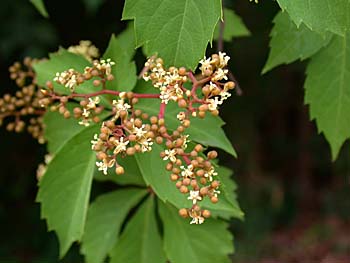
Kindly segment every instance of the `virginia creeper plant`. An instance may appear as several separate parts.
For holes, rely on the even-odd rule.
[[[41,144],[46,143],[48,152],[43,163],[38,167],[37,178],[39,187],[37,200],[41,205],[41,216],[47,221],[48,229],[56,232],[60,245],[60,257],[64,256],[74,242],[78,241],[86,262],[99,263],[109,258],[111,262],[180,262],[230,262],[228,255],[233,253],[232,234],[227,230],[229,218],[244,218],[235,196],[236,187],[231,177],[232,171],[218,165],[216,148],[220,148],[235,157],[235,152],[221,127],[224,123],[219,116],[219,108],[233,93],[242,93],[229,67],[230,57],[223,50],[223,42],[251,34],[232,9],[222,8],[221,0],[137,0],[125,0],[122,20],[131,20],[127,28],[117,36],[112,35],[108,46],[103,54],[88,40],[66,49],[61,48],[44,59],[27,59],[10,67],[10,76],[20,88],[12,95],[6,93],[0,101],[0,122],[10,131],[20,132],[27,130]],[[263,74],[280,64],[311,58],[307,71],[305,102],[310,104],[311,117],[316,119],[319,128],[330,142],[333,157],[336,157],[343,142],[350,136],[348,110],[350,93],[349,53],[350,1],[340,0],[335,4],[328,4],[329,0],[310,0],[307,5],[302,1],[277,0],[282,10],[276,15],[271,35],[271,50]],[[90,194],[94,180],[115,182],[115,189],[90,200]],[[143,68],[138,72],[133,58],[137,47],[141,47],[146,59]],[[207,44],[217,40],[218,52],[205,57]],[[48,17],[43,1],[32,1],[43,16]]]

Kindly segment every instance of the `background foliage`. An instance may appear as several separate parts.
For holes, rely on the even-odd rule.
[[[298,29],[285,14],[280,13],[277,3],[266,1],[256,6],[246,1],[224,2],[229,7],[234,7],[235,12],[241,16],[252,34],[249,38],[236,39],[225,43],[225,50],[232,56],[231,66],[243,90],[243,96],[232,98],[229,104],[224,105],[223,118],[228,124],[224,127],[238,154],[238,160],[222,152],[221,164],[234,168],[239,187],[239,199],[246,216],[245,222],[234,221],[231,225],[236,235],[236,253],[234,257],[238,262],[250,260],[268,258],[284,261],[288,259],[311,257],[318,258],[349,257],[349,196],[348,185],[350,156],[348,143],[343,147],[336,162],[332,163],[328,144],[322,134],[318,136],[315,122],[309,122],[308,110],[303,101],[304,92],[303,88],[305,68],[307,64],[306,102],[311,104],[311,117],[321,117],[318,121],[319,130],[323,131],[332,144],[334,158],[348,134],[347,95],[340,92],[346,89],[347,65],[338,61],[348,61],[349,50],[343,41],[348,37],[341,22],[346,21],[347,0],[339,0],[338,7],[345,6],[334,10],[342,19],[338,21],[327,21],[324,26],[315,23],[321,14],[312,12],[317,6],[310,10],[303,24]],[[81,39],[90,39],[102,50],[106,49],[111,33],[121,32],[127,25],[121,21],[123,3],[116,1],[102,1],[99,6],[90,1],[75,1],[45,2],[51,20],[44,20],[29,2],[4,0],[0,4],[1,19],[6,26],[1,27],[0,61],[1,73],[1,94],[12,90],[13,84],[9,80],[6,68],[15,60],[26,55],[41,57],[55,50],[59,44],[65,47],[77,43]],[[41,160],[44,149],[38,146],[28,136],[11,134],[0,131],[2,164],[0,181],[2,186],[0,214],[2,238],[0,242],[0,258],[23,262],[35,262],[40,261],[55,262],[58,251],[57,239],[53,233],[47,234],[44,221],[39,221],[39,206],[33,203],[37,189],[34,173],[37,165]],[[261,77],[260,73],[268,56],[269,33],[272,28],[271,55],[265,67],[266,71],[279,64],[312,57],[309,63],[297,63],[279,68]],[[300,24],[301,20],[298,10],[306,10],[299,1],[292,7],[287,0],[278,3],[285,9],[296,23]],[[337,99],[336,103],[312,103],[320,92],[325,93],[328,89]],[[75,246],[62,262],[78,262],[82,260]],[[92,196],[112,187],[108,182],[99,182]],[[336,118],[327,116],[322,120],[322,111],[326,108],[331,113],[338,110],[340,115]],[[289,53],[281,55],[280,49],[287,37],[290,44]],[[155,205],[153,200],[149,199],[140,212],[145,213]],[[162,207],[161,217],[174,213],[167,207]],[[143,58],[137,53],[137,67],[143,64]],[[129,60],[128,53],[119,59]],[[172,240],[166,240],[166,246],[171,246]],[[333,123],[339,117],[339,126]],[[242,30],[241,35],[247,35],[247,31]],[[316,29],[317,33],[313,33],[309,28]],[[276,244],[280,249],[275,253]],[[279,244],[285,244],[286,250]]]

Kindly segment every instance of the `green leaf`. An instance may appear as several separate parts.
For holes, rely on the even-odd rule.
[[[247,27],[245,25],[240,16],[239,16],[231,9],[225,8],[223,9],[224,17],[224,23],[223,40],[229,42],[235,37],[241,37],[250,36],[251,34]],[[218,40],[219,36],[220,26],[220,21],[216,26],[214,34],[214,40]]]
[[[106,256],[117,242],[122,224],[130,210],[147,194],[146,190],[128,188],[121,190],[111,192],[100,196],[93,202],[89,208],[85,230],[82,242],[81,253],[84,254],[87,263],[98,263],[103,262]]]
[[[48,18],[49,16],[45,7],[43,0],[30,0],[30,2],[34,5],[37,10],[43,17]]]
[[[145,186],[146,185],[139,168],[136,164],[136,161],[134,156],[127,156],[124,158],[118,158],[118,164],[124,167],[125,171],[126,172],[122,175],[116,175],[113,168],[108,170],[108,176],[104,175],[101,171],[95,170],[95,174],[94,178],[98,181],[111,181],[116,183],[120,185],[139,186]]]
[[[263,74],[278,65],[291,63],[299,59],[303,60],[310,57],[316,53],[330,42],[332,34],[328,33],[321,35],[319,33],[312,31],[303,24],[298,27],[293,23],[285,12],[279,12],[274,19],[274,26],[270,35],[271,36],[270,47],[271,48],[269,56],[265,66],[262,72]]]
[[[180,0],[176,1],[170,0],[155,0],[151,1],[145,0],[126,0],[123,12],[123,19],[134,19],[137,46],[146,45],[147,55],[157,54],[164,60],[167,65],[184,66],[193,69],[197,66],[199,60],[204,56],[207,45],[212,39],[215,27],[221,15],[221,0]]]
[[[163,249],[161,237],[158,230],[155,214],[155,201],[153,196],[150,196],[138,210],[128,223],[117,244],[110,254],[111,259],[109,263],[126,263],[124,262],[133,263],[165,263],[166,261],[165,255]]]
[[[188,196],[180,193],[178,189],[176,188],[175,183],[170,180],[170,173],[165,168],[167,162],[160,158],[160,152],[162,151],[162,147],[156,144],[152,146],[152,151],[144,154],[136,154],[135,157],[140,170],[147,185],[150,185],[158,197],[164,202],[169,202],[180,209],[185,207],[189,207],[191,203],[187,198]],[[205,198],[201,203],[202,207],[214,211],[215,216],[221,216],[221,213],[224,213],[225,218],[230,217],[242,218],[243,214],[238,205],[235,204],[227,200],[224,187],[219,189],[223,192],[220,196],[220,201],[216,204],[211,203],[209,199]]]
[[[47,81],[52,81],[54,88],[55,92],[66,95],[71,94],[70,89],[62,85],[55,83],[53,80],[57,72],[62,72],[71,68],[83,73],[86,66],[91,66],[90,62],[80,55],[75,54],[68,51],[62,48],[61,49],[57,52],[49,54],[49,59],[37,63],[33,66],[35,71],[37,75],[37,82],[39,86],[45,87]],[[78,93],[90,93],[95,92],[99,89],[93,86],[93,78],[76,87],[75,91]],[[104,96],[100,96],[101,100],[101,104],[108,106],[110,104]]]
[[[221,127],[225,124],[220,117],[215,117],[209,114],[204,119],[196,118],[191,118],[191,126],[184,132],[189,135],[190,135],[189,139],[203,144],[207,146],[217,147],[236,157],[237,155],[231,143],[225,134]],[[179,122],[176,116],[181,111],[175,102],[168,102],[166,109],[165,118],[166,124],[170,130],[174,130],[179,126]],[[150,99],[140,100],[136,107],[148,113],[148,114],[157,116],[159,111],[160,103],[159,99],[150,100]],[[136,87],[135,92],[146,93],[154,93],[155,89],[148,83],[143,81]]]
[[[170,205],[159,202],[159,212],[164,225],[164,249],[169,260],[173,263],[181,263],[185,262],[198,263],[212,263],[214,262],[227,263],[231,262],[227,255],[234,253],[233,238],[228,229],[228,224],[225,222],[220,220],[216,220],[212,218],[208,219],[201,225],[190,225],[189,219],[184,219],[179,216],[177,210]]]
[[[60,150],[48,166],[45,174],[40,182],[38,195],[36,200],[41,203],[41,217],[46,218],[49,231],[53,230],[57,233],[60,244],[60,258],[64,255],[74,241],[80,241],[83,234],[94,169],[95,169],[95,154],[91,149],[90,141],[94,133],[97,133],[97,126],[93,126],[77,134],[68,141]]]
[[[335,36],[328,46],[313,57],[310,62],[307,69],[307,78],[305,84],[306,93],[305,96],[305,103],[310,105],[310,115],[311,119],[316,119],[318,130],[323,132],[331,147],[333,160],[335,160],[344,141],[350,137],[350,85],[350,31],[343,37]]]
[[[344,35],[346,30],[349,26],[347,19],[349,19],[350,13],[350,0],[292,0],[277,0],[282,10],[287,11],[291,18],[298,27],[303,23],[312,30],[324,33],[324,32],[329,31],[340,35]]]
[[[132,24],[130,24],[127,29],[120,34],[116,37],[112,34],[109,44],[105,53],[102,57],[106,59],[109,58],[117,64],[112,68],[112,73],[115,77],[113,81],[109,81],[106,85],[107,89],[116,90],[127,91],[131,91],[134,87],[137,80],[136,65],[134,61],[132,61],[135,51],[135,43],[134,30]]]

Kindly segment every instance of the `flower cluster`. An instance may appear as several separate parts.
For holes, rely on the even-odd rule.
[[[27,130],[33,137],[37,139],[39,143],[46,143],[43,134],[43,120],[42,116],[44,112],[41,106],[41,101],[44,97],[40,89],[35,83],[32,64],[37,61],[26,57],[22,64],[18,62],[14,63],[14,65],[9,68],[11,80],[14,79],[19,89],[14,95],[6,94],[0,99],[0,126],[5,124],[8,131],[22,132],[22,131]]]
[[[214,204],[219,201],[220,185],[213,160],[217,158],[217,151],[211,151],[207,152],[203,145],[190,142],[186,129],[190,127],[192,118],[205,118],[207,112],[215,116],[219,114],[218,107],[231,96],[230,91],[236,85],[231,81],[227,81],[227,64],[230,58],[224,53],[220,53],[201,60],[198,75],[187,69],[174,67],[166,68],[161,58],[151,57],[145,64],[143,79],[152,82],[153,86],[159,90],[159,94],[149,94],[117,91],[106,89],[106,82],[114,79],[112,72],[113,61],[109,59],[93,60],[91,67],[86,67],[82,73],[72,69],[61,72],[57,72],[54,81],[68,88],[64,95],[57,93],[52,82],[48,81],[45,89],[38,90],[36,86],[32,84],[26,86],[26,79],[29,75],[20,72],[20,68],[16,63],[11,70],[14,79],[23,86],[23,91],[16,93],[16,99],[7,94],[0,102],[0,122],[6,117],[15,117],[15,124],[9,122],[8,129],[22,130],[24,125],[18,116],[32,114],[45,113],[46,110],[57,111],[65,118],[74,117],[80,125],[88,126],[92,123],[101,123],[100,132],[94,136],[91,142],[91,149],[96,152],[97,161],[95,166],[106,176],[112,168],[118,176],[125,173],[124,168],[120,164],[120,159],[136,154],[146,154],[152,150],[155,143],[163,146],[163,150],[160,154],[160,158],[167,162],[164,166],[179,192],[186,195],[190,206],[179,210],[181,216],[191,218],[190,224],[202,224],[206,218],[210,217],[210,211],[201,207],[201,201],[208,199]],[[158,116],[151,115],[137,108],[139,99],[149,99],[160,100],[160,106]],[[178,119],[178,125],[169,127],[165,120],[166,106],[171,103],[177,103],[179,109],[174,116],[169,116]],[[90,54],[92,58],[96,53],[89,43],[82,42],[80,47],[71,48],[71,52]],[[40,115],[37,119],[30,119],[28,130],[35,134],[39,134],[38,127],[42,127]],[[81,87],[82,93],[76,93],[76,88],[88,81],[95,87],[100,89],[92,93],[88,93]],[[101,122],[101,113],[105,112],[105,107],[108,102],[112,108],[109,119]],[[45,166],[41,166],[38,173],[39,179],[45,171]],[[34,73],[30,69],[28,74]]]
[[[175,102],[183,98],[184,92],[187,90],[183,88],[183,84],[188,81],[187,73],[185,68],[181,68],[179,69],[175,67],[170,67],[168,70],[164,68],[163,60],[159,58],[155,58],[151,57],[145,64],[145,66],[148,70],[143,75],[143,80],[147,81],[151,80],[154,87],[160,90],[160,97],[163,103],[167,104],[171,100]]]
[[[68,49],[68,51],[73,53],[81,55],[91,62],[94,61],[92,60],[99,57],[99,52],[98,48],[91,43],[91,41],[87,40],[82,40],[78,43],[80,44],[75,46],[70,46]]]

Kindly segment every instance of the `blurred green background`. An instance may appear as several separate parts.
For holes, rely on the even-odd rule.
[[[238,153],[238,159],[233,159],[221,151],[220,163],[235,170],[234,178],[238,184],[239,202],[246,215],[245,222],[233,221],[231,227],[235,235],[236,252],[232,262],[350,262],[350,193],[349,189],[350,163],[349,142],[344,145],[337,161],[332,163],[329,146],[323,135],[318,134],[315,122],[309,122],[308,107],[303,104],[303,88],[305,63],[296,63],[278,68],[263,76],[260,73],[268,54],[269,33],[272,26],[272,19],[279,9],[275,1],[265,0],[257,5],[245,0],[235,1],[225,1],[225,5],[232,8],[241,16],[252,33],[251,37],[237,39],[225,45],[225,51],[233,58],[230,64],[243,92],[242,96],[233,96],[222,108],[221,115],[227,123],[224,129]],[[56,50],[60,46],[66,47],[78,44],[79,40],[89,39],[102,51],[106,48],[110,35],[122,31],[127,24],[120,21],[124,1],[104,0],[44,1],[51,19],[44,19],[27,0],[1,0],[0,5],[0,95],[8,92],[15,93],[16,86],[9,78],[7,68],[14,62],[28,56],[40,58]],[[37,190],[35,173],[37,165],[42,161],[46,150],[28,135],[7,133],[4,128],[0,128],[0,188],[0,262],[58,262],[58,242],[53,232],[47,233],[46,224],[40,217],[40,206],[34,202]],[[78,246],[74,246],[61,262],[83,262],[78,252]],[[144,59],[139,53],[136,58],[141,67]]]

